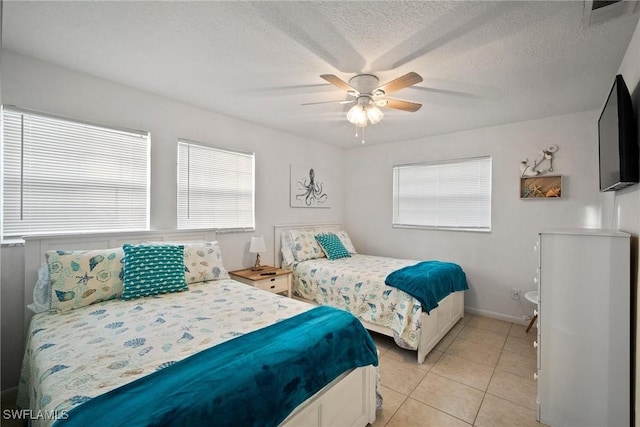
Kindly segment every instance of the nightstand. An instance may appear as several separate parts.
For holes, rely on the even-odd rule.
[[[262,266],[259,271],[255,271],[250,268],[241,270],[232,271],[228,272],[232,279],[274,293],[281,293],[286,292],[287,297],[291,297],[291,287],[292,273],[291,271],[269,266]]]

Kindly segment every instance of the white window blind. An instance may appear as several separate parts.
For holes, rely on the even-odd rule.
[[[214,148],[186,140],[178,140],[178,229],[190,229],[211,228],[221,230],[253,230],[255,225],[254,200],[254,154],[238,152]]]
[[[491,157],[478,158],[419,164],[395,166],[393,170],[393,225],[398,227],[421,228],[435,228],[484,231],[491,231]]]
[[[134,230],[148,230],[149,223],[149,133],[119,130],[4,106],[2,116],[2,241],[18,240],[25,235]]]

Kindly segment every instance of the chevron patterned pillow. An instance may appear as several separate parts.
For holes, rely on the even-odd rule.
[[[325,254],[328,259],[331,260],[342,258],[351,257],[349,252],[342,243],[336,234],[330,233],[324,233],[322,234],[317,234],[315,238],[321,247]]]
[[[124,300],[165,293],[183,291],[188,289],[185,279],[183,245],[138,245],[124,244],[124,290],[121,297]]]

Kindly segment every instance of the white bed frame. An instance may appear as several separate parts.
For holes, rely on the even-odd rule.
[[[337,378],[295,409],[281,425],[288,427],[323,427],[338,426],[363,427],[375,421],[376,415],[376,367],[366,366],[349,371]],[[33,300],[33,289],[37,279],[37,270],[45,260],[45,252],[49,250],[84,250],[103,249],[119,247],[124,243],[136,243],[154,241],[215,241],[215,232],[206,230],[201,231],[136,232],[43,236],[32,236],[25,238],[25,302],[29,305]],[[33,312],[25,308],[24,321],[24,335],[26,335]]]
[[[447,333],[464,315],[464,292],[454,292],[439,302],[439,306],[435,309],[431,311],[429,315],[423,312],[421,318],[421,333],[417,353],[417,357],[418,363],[422,364],[429,353]],[[301,229],[312,229],[322,232],[328,232],[341,230],[343,226],[339,223],[325,223],[319,224],[274,225],[274,258],[277,266],[281,266],[281,235],[284,230]],[[370,323],[360,319],[364,326],[369,330],[388,336],[393,337],[394,333],[391,329]],[[318,303],[311,301],[297,297],[299,299],[316,304]]]

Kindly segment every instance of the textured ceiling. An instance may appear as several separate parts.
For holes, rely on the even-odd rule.
[[[315,102],[346,100],[345,94],[319,77],[320,74],[335,74],[346,81],[357,73],[373,73],[384,83],[413,70],[424,78],[424,82],[393,94],[394,98],[423,103],[422,109],[414,113],[386,109],[383,121],[366,129],[367,144],[388,142],[601,108],[637,24],[639,13],[588,27],[583,25],[584,2],[576,1],[352,2],[187,2],[5,1],[3,13],[3,48],[248,121],[345,148],[359,146],[353,126],[344,119],[347,107],[337,104],[300,105]]]

